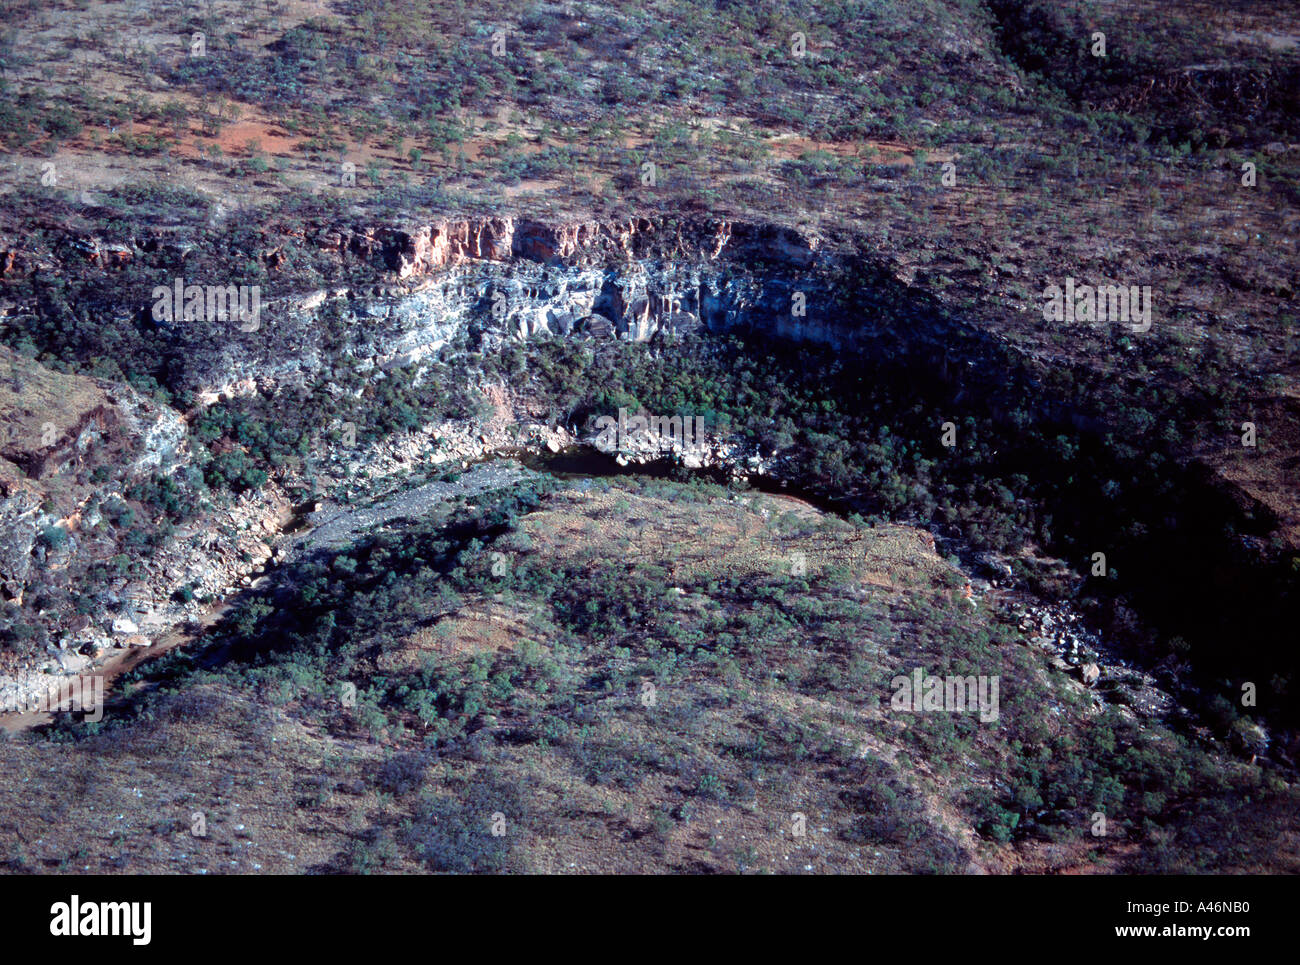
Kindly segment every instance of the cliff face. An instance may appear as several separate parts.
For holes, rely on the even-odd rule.
[[[787,227],[722,221],[689,221],[642,218],[621,222],[579,222],[555,224],[503,217],[444,221],[407,228],[354,229],[330,228],[320,236],[321,245],[358,254],[380,256],[387,267],[403,279],[471,261],[532,261],[550,265],[567,264],[583,266],[655,258],[682,261],[741,257],[746,256],[810,267],[821,249],[820,241]]]
[[[786,226],[713,219],[636,218],[623,221],[548,223],[511,217],[485,217],[403,225],[299,224],[262,230],[254,249],[216,254],[225,264],[235,257],[256,258],[270,269],[270,279],[260,285],[260,316],[256,325],[232,321],[169,319],[160,338],[175,350],[168,383],[207,405],[220,397],[316,380],[340,367],[367,372],[420,364],[425,357],[463,341],[492,348],[503,340],[547,336],[642,341],[684,333],[751,328],[794,340],[812,340],[845,349],[871,332],[861,313],[845,309],[846,287],[837,277],[855,256],[849,249]],[[97,238],[71,234],[44,252],[13,250],[14,272],[114,272],[151,252],[165,251],[186,284],[231,283],[186,268],[201,243],[172,229],[146,228],[127,245],[107,245]],[[285,268],[290,245],[343,267],[362,281],[324,290],[296,291]],[[147,325],[153,281],[140,281],[101,310],[132,313],[136,324]],[[30,308],[11,305],[4,313],[21,324]],[[106,258],[107,248],[122,248],[122,257]]]
[[[324,228],[303,240],[346,261],[360,261],[390,276],[394,282],[358,290],[344,288],[265,300],[259,329],[248,333],[235,324],[188,322],[179,327],[188,367],[183,387],[196,392],[201,402],[279,384],[297,384],[341,364],[369,371],[419,364],[424,357],[464,340],[480,339],[491,348],[504,340],[551,336],[642,341],[679,334],[756,326],[773,335],[844,345],[856,336],[850,325],[837,324],[839,296],[829,277],[844,255],[790,229],[723,222],[656,222],[545,224],[504,218],[438,222],[409,228]]]

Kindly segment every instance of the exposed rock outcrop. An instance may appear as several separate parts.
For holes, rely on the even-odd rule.
[[[264,299],[263,324],[251,333],[229,323],[178,322],[178,337],[188,345],[184,383],[204,402],[253,390],[264,384],[297,383],[343,361],[365,372],[420,364],[425,358],[457,344],[481,344],[492,350],[503,340],[541,337],[651,339],[753,326],[779,336],[843,344],[861,334],[844,324],[830,276],[843,253],[826,250],[819,240],[786,228],[718,222],[663,222],[641,219],[622,224],[579,223],[553,226],[505,217],[441,222],[407,228],[325,228],[305,240],[344,259],[358,258],[393,277],[395,282],[364,289],[340,289]]]

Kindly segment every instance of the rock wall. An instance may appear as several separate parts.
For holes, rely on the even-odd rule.
[[[348,229],[333,227],[305,236],[308,243],[391,274],[392,282],[363,289],[339,289],[265,300],[259,329],[245,333],[237,323],[184,322],[178,326],[188,346],[185,385],[204,402],[280,384],[298,384],[342,364],[365,372],[419,364],[424,358],[455,345],[550,336],[643,341],[680,334],[756,327],[775,335],[839,345],[855,337],[852,328],[839,322],[838,296],[829,278],[841,255],[790,229],[719,222],[692,224],[636,221],[625,224],[582,223],[552,226],[499,218],[444,222],[410,228]]]

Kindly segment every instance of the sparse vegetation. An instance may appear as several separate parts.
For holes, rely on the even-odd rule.
[[[1300,513],[1293,486],[1300,432],[1294,250],[1300,238],[1300,54],[1291,11],[1188,0],[777,0],[747,3],[352,0],[338,4],[89,4],[16,4],[0,33],[0,142],[8,167],[0,221],[0,672],[113,665],[112,712],[101,724],[58,719],[1,742],[0,831],[9,870],[511,873],[581,871],[959,873],[963,871],[1295,872]],[[528,467],[565,466],[558,442],[617,409],[695,417],[746,455],[705,470],[601,462],[595,474],[516,470],[528,481],[477,489],[478,460],[529,447]],[[1152,328],[1049,320],[1043,290],[1065,278],[1152,286]],[[890,683],[913,670],[1001,680],[1000,717],[897,711]],[[265,315],[254,328],[151,310],[158,287],[257,285]],[[1105,669],[1035,633],[1024,607],[1062,606],[1106,641]],[[422,464],[415,434],[453,424],[468,442],[436,467]],[[375,500],[419,492],[433,479],[448,486],[408,515],[380,515]],[[494,296],[511,284],[541,308],[500,318]],[[166,653],[137,665],[126,654],[160,629],[168,622]],[[544,307],[581,272],[594,300]],[[613,315],[659,325],[647,343],[618,332]],[[309,541],[334,518],[356,524],[336,543]],[[464,324],[430,317],[460,298]],[[215,833],[191,835],[196,810]]]

